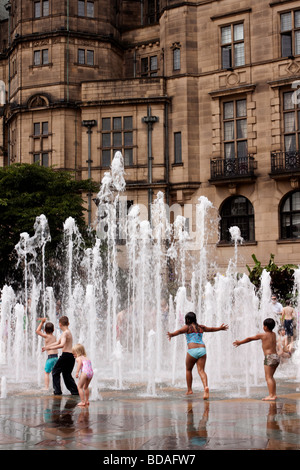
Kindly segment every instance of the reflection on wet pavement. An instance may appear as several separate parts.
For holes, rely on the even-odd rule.
[[[101,400],[91,402],[89,408],[77,408],[78,398],[69,396],[54,397],[37,391],[10,396],[0,400],[0,450],[98,450],[115,451],[119,450],[146,451],[181,450],[189,451],[202,450],[300,450],[300,395],[297,383],[278,383],[278,400],[274,402],[261,402],[262,389],[251,391],[251,398],[230,398],[212,391],[209,401],[203,401],[200,392],[186,398],[184,390],[178,389],[163,389],[154,397],[141,396],[133,390],[114,391],[110,390],[103,391]]]

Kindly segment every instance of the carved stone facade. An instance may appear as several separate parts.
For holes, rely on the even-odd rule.
[[[189,1],[167,0],[115,1],[97,0],[11,0],[0,4],[0,79],[6,86],[6,103],[0,103],[0,164],[5,165],[17,162],[38,163],[70,170],[77,179],[91,177],[99,184],[116,150],[121,150],[125,160],[127,198],[146,207],[162,190],[169,206],[177,204],[188,218],[191,233],[196,231],[195,206],[200,196],[206,196],[214,205],[215,215],[220,217],[219,233],[215,233],[211,246],[219,267],[224,269],[233,254],[228,228],[232,225],[240,226],[244,240],[239,252],[240,271],[252,263],[252,252],[265,264],[274,253],[277,264],[293,263],[300,264],[300,96],[298,101],[298,88],[300,84],[300,3],[295,0],[223,0]],[[96,208],[92,203],[90,220],[94,220]]]

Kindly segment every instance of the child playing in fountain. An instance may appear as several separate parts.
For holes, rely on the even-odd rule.
[[[59,358],[53,369],[52,373],[53,381],[54,395],[62,395],[61,385],[60,380],[60,375],[63,375],[64,382],[67,388],[72,395],[78,395],[78,391],[77,386],[71,374],[75,363],[75,360],[72,351],[73,340],[71,332],[69,329],[69,320],[67,316],[62,316],[59,320],[59,327],[62,331],[62,334],[58,340],[51,346],[61,350],[62,348],[62,353]],[[52,347],[50,346],[43,346],[42,351],[48,350]]]
[[[296,316],[296,313],[294,309],[291,305],[291,304],[290,300],[286,300],[286,305],[282,310],[282,315],[281,320],[283,324],[287,337],[289,344],[293,344],[293,323]]]
[[[77,363],[76,378],[79,378],[79,372],[81,371],[79,380],[78,385],[78,389],[81,401],[77,406],[84,406],[89,405],[89,388],[88,388],[93,376],[93,371],[90,359],[88,359],[84,346],[80,344],[77,344],[71,349]]]
[[[277,352],[281,360],[282,359],[290,358],[292,354],[293,349],[291,344],[288,343],[288,338],[287,338],[285,330],[283,326],[282,326],[278,329],[277,348]]]
[[[170,341],[172,337],[182,334],[186,334],[188,349],[186,359],[186,369],[187,395],[193,394],[192,387],[192,371],[195,364],[197,364],[197,370],[203,384],[204,390],[203,400],[207,400],[209,397],[209,390],[207,376],[205,371],[206,355],[206,349],[202,338],[203,332],[215,332],[229,329],[228,326],[223,324],[219,327],[206,327],[206,326],[197,324],[196,316],[194,312],[190,312],[185,315],[185,326],[178,330],[172,333],[168,332],[167,335]]]
[[[45,390],[49,389],[50,378],[50,374],[52,371],[55,365],[58,360],[58,352],[56,348],[51,349],[51,345],[56,342],[56,338],[53,334],[54,330],[54,325],[50,322],[46,322],[46,318],[39,318],[40,322],[36,330],[36,334],[44,338],[45,342],[45,346],[50,346],[50,349],[48,351],[48,356],[45,365]],[[44,333],[42,330],[44,324]]]
[[[269,394],[267,397],[263,398],[263,400],[268,401],[272,401],[276,400],[276,382],[273,376],[280,362],[280,359],[277,353],[277,347],[276,335],[273,331],[275,325],[275,321],[271,318],[266,318],[263,323],[263,328],[264,332],[251,337],[249,337],[241,341],[236,341],[232,344],[236,347],[249,342],[258,340],[262,340],[262,348],[265,356],[264,360],[264,364],[265,376],[268,388]]]

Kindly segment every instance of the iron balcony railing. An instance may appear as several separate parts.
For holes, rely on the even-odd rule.
[[[236,178],[250,177],[254,176],[254,171],[256,167],[256,163],[253,156],[249,155],[248,156],[235,158],[217,159],[211,159],[211,180],[233,179]]]
[[[300,171],[300,151],[290,151],[288,152],[271,152],[271,174],[280,174],[293,172]]]

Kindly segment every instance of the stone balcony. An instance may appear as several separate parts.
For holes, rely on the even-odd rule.
[[[300,177],[300,151],[295,151],[283,152],[271,152],[271,169],[270,176],[275,179],[280,179],[296,175]]]
[[[257,166],[257,163],[252,155],[248,155],[244,157],[220,159],[222,158],[211,159],[211,174],[210,183],[216,185],[220,185],[234,183],[234,184],[238,183],[253,182],[256,178],[254,169],[255,170]]]

